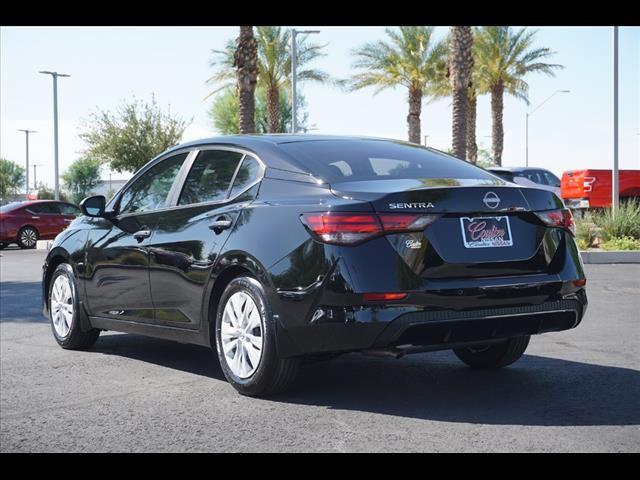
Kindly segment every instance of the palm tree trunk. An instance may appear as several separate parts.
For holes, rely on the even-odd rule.
[[[412,86],[409,90],[409,113],[407,117],[409,136],[409,141],[413,143],[420,144],[421,131],[420,122],[421,108],[423,93],[422,89],[418,87]]]
[[[467,100],[470,76],[473,63],[472,49],[473,39],[471,27],[467,26],[455,26],[451,28],[449,63],[451,72],[450,79],[452,90],[452,104],[453,108],[452,129],[452,145],[453,155],[461,159],[466,159],[467,129]]]
[[[469,89],[468,102],[466,139],[467,147],[467,160],[474,164],[477,162],[477,153],[478,149],[476,141],[476,131],[477,109],[477,99],[476,92],[471,88]]]
[[[258,71],[257,62],[257,42],[253,34],[253,26],[241,26],[234,58],[234,65],[237,71],[237,84],[239,103],[239,125],[240,133],[244,134],[256,132],[255,123],[255,91],[257,80]]]
[[[491,87],[491,99],[492,121],[492,140],[493,160],[497,166],[501,166],[502,159],[504,130],[503,129],[503,102],[504,86],[501,82]]]
[[[278,86],[269,86],[267,92],[267,115],[268,133],[282,133],[280,127],[280,91]]]

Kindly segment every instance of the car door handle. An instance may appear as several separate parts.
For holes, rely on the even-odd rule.
[[[220,216],[212,223],[209,226],[210,229],[214,230],[214,232],[218,234],[222,231],[231,227],[232,222],[228,217],[224,216]]]
[[[147,229],[143,229],[145,230],[140,230],[134,233],[133,237],[139,242],[151,236],[151,231]]]
[[[65,222],[69,222],[69,223],[73,221],[73,219],[64,219]]]
[[[40,219],[40,217],[38,216],[32,216],[32,219]]]

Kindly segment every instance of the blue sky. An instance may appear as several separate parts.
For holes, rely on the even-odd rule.
[[[62,171],[79,156],[84,146],[78,135],[81,121],[97,108],[114,110],[121,100],[134,96],[148,100],[153,92],[160,104],[192,122],[185,134],[184,141],[216,134],[206,113],[212,100],[202,101],[211,88],[204,83],[213,70],[209,67],[210,49],[222,47],[228,39],[237,36],[237,27],[1,27],[0,32],[0,156],[22,163],[25,157],[24,134],[15,130],[25,128],[37,130],[30,143],[31,163],[42,164],[38,169],[38,178],[53,186],[52,79],[37,72],[41,70],[55,70],[72,75],[59,81],[60,157]],[[550,47],[558,53],[552,60],[567,67],[554,78],[538,75],[528,77],[532,108],[558,89],[570,89],[571,94],[558,94],[530,118],[530,164],[548,168],[559,174],[565,169],[586,168],[609,168],[612,162],[612,68],[611,27],[541,27],[536,38],[537,45]],[[373,89],[349,93],[309,83],[301,86],[308,104],[310,123],[318,129],[311,133],[354,134],[406,139],[406,91],[400,88],[373,95]],[[640,168],[640,28],[620,28],[620,168]],[[336,77],[345,78],[351,73],[351,50],[365,42],[384,38],[384,27],[342,27],[296,26],[322,30],[313,40],[328,44],[325,56],[314,64]],[[512,98],[505,98],[505,133],[504,165],[524,165],[526,104]],[[423,103],[422,132],[428,136],[428,144],[443,149],[450,147],[451,107],[448,100]],[[491,129],[489,96],[479,99],[477,136],[480,145],[489,148]],[[447,27],[437,27],[436,33],[439,38],[447,33]]]

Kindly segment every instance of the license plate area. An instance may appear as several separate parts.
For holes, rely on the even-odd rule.
[[[463,243],[465,248],[488,248],[509,247],[513,246],[513,240],[508,216],[485,216],[481,217],[460,217],[460,223]]]

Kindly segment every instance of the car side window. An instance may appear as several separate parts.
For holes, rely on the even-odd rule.
[[[185,205],[224,200],[227,196],[233,176],[243,155],[237,152],[222,150],[204,150],[199,153],[190,170],[179,198],[178,205]]]
[[[230,197],[234,197],[257,181],[260,175],[261,167],[260,163],[254,158],[248,155],[246,155],[242,161],[242,163],[238,170],[231,190]]]
[[[62,215],[70,215],[79,216],[81,213],[79,208],[73,205],[69,204],[58,204],[58,207]]]
[[[39,214],[59,214],[59,210],[57,209],[55,204],[49,203],[40,203],[38,204],[34,204],[27,207],[26,210],[32,213]]]
[[[146,212],[158,209],[164,207],[169,193],[176,177],[188,153],[186,152],[165,159],[151,168],[133,183],[123,194],[120,200],[119,214],[138,213]]]

